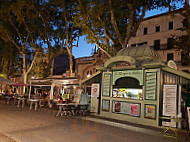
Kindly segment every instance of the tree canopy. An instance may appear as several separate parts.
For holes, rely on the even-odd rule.
[[[78,25],[78,26],[82,27],[83,33],[87,35],[88,42],[94,43],[104,52],[110,57],[115,55],[121,48],[126,48],[129,40],[136,32],[140,24],[144,18],[146,11],[161,7],[169,7],[167,6],[175,7],[175,2],[179,1],[181,0],[161,0],[163,1],[157,0],[145,0],[141,1],[137,0],[84,0],[78,0],[78,6],[79,12],[76,20],[75,21]]]
[[[176,48],[181,51],[182,55],[182,64],[189,64],[190,58],[190,23],[189,25],[190,21],[190,7],[188,6],[187,5],[182,13],[181,13],[184,17],[183,23],[182,23],[183,25],[184,26],[178,29],[179,30],[183,32],[183,35],[179,36],[174,36],[175,40],[174,45],[175,43]]]
[[[70,73],[72,74],[73,59],[72,52],[73,47],[78,47],[78,39],[81,34],[86,35],[89,43],[95,43],[99,49],[106,53],[108,57],[114,56],[121,48],[126,48],[130,37],[134,35],[143,19],[147,10],[149,10],[161,7],[168,7],[168,5],[175,7],[175,2],[180,0],[145,0],[141,1],[137,0],[60,0],[0,0],[0,43],[1,45],[0,50],[7,54],[1,55],[0,62],[5,63],[6,59],[6,70],[9,70],[8,76],[16,70],[20,70],[23,76],[25,84],[26,83],[28,75],[37,71],[42,74],[43,77],[49,76],[52,63],[54,57],[63,52],[69,55],[70,61]],[[19,62],[12,62],[17,61]]]

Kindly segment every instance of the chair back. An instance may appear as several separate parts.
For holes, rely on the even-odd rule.
[[[65,99],[67,99],[67,94],[63,94],[62,98]]]
[[[81,95],[80,102],[78,103],[83,104],[88,104],[90,100],[89,96],[87,95]]]
[[[80,101],[81,96],[79,95],[75,95],[73,101],[71,102],[75,103],[79,103]]]

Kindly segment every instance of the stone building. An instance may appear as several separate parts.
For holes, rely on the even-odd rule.
[[[96,68],[99,66],[102,66],[108,57],[107,57],[105,53],[104,53],[100,50],[98,50],[98,51],[94,53],[94,55],[88,57],[84,57],[78,58],[75,60],[75,73],[80,79],[84,79],[89,77],[98,71],[97,70]]]
[[[173,36],[179,36],[185,34],[185,30],[184,32],[177,30],[185,25],[186,20],[181,14],[184,10],[185,9],[180,9],[178,10],[169,12],[161,14],[146,18],[144,20],[140,25],[135,36],[132,37],[129,41],[129,47],[135,47],[141,45],[146,44],[149,46],[154,48],[159,54],[160,55],[163,62],[166,63],[170,60],[173,60],[176,64],[178,69],[186,72],[190,72],[190,66],[182,62],[183,56],[183,55],[180,51],[175,49],[174,46],[173,42],[174,40]]]

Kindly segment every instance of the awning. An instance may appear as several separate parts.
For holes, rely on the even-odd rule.
[[[101,71],[99,71],[95,73],[89,77],[85,79],[81,80],[82,85],[83,84],[87,84],[91,85],[93,83],[101,83],[102,78],[101,73]]]
[[[171,68],[166,66],[167,67],[161,67],[162,70],[173,73],[174,74],[178,75],[185,78],[190,80],[190,74],[182,71]]]
[[[16,83],[12,81],[4,78],[2,77],[0,77],[0,84],[12,85],[14,83]]]
[[[11,85],[13,86],[30,86],[27,84],[22,83],[24,82],[18,82],[20,83],[15,83]]]

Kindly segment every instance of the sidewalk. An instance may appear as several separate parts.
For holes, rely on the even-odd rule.
[[[0,133],[0,142],[20,142],[6,135],[1,132]]]
[[[13,105],[6,105],[0,101],[0,130],[1,128],[0,135],[0,142],[19,142],[11,138],[14,138],[23,142],[34,142],[34,138],[38,142],[59,142],[61,138],[68,139],[68,142],[73,141],[77,142],[86,141],[89,139],[89,135],[92,135],[93,137],[92,141],[95,142],[99,141],[110,142],[114,142],[115,140],[119,141],[138,142],[152,141],[155,142],[184,142],[186,135],[184,131],[180,132],[178,140],[163,137],[163,128],[159,127],[153,127],[116,120],[93,115],[89,116],[79,116],[67,117],[63,118],[55,117],[57,110],[54,110],[51,115],[51,111],[43,111],[43,109],[36,111],[29,111],[29,107],[21,108],[17,108]],[[97,122],[98,126],[97,128],[94,122]],[[88,121],[82,121],[86,119]],[[80,134],[83,133],[83,135]]]
[[[166,130],[166,127],[153,127],[145,125],[130,123],[130,122],[113,119],[107,118],[101,116],[95,115],[90,115],[92,116],[83,117],[79,117],[82,119],[99,123],[106,125],[112,126],[115,127],[126,129],[131,131],[140,132],[146,134],[152,134],[150,135],[165,137],[163,136],[164,130]],[[177,129],[177,131],[178,137],[176,141],[183,142],[185,141],[187,133],[185,130]],[[188,141],[190,142],[190,137],[188,137]]]

